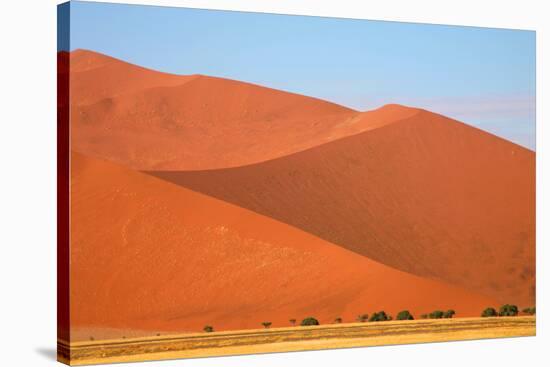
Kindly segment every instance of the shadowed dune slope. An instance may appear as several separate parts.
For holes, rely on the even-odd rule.
[[[314,316],[326,323],[341,315],[346,322],[353,320],[357,314],[383,309],[394,314],[403,308],[417,314],[439,309],[454,308],[459,316],[476,316],[486,306],[495,304],[495,300],[442,282],[425,279],[393,269],[275,220],[167,182],[154,177],[109,163],[73,153],[71,185],[72,215],[71,238],[71,315],[73,328],[95,330],[103,327],[138,330],[163,331],[199,331],[205,324],[213,325],[217,330],[259,328],[262,321],[272,321],[274,326],[288,326],[288,319]]]
[[[418,275],[446,281],[493,297],[502,302],[514,302],[522,305],[533,304],[535,295],[535,156],[534,152],[484,132],[436,114],[420,110],[412,117],[282,158],[244,167],[198,172],[152,172],[157,176],[281,221],[392,267]]]
[[[322,100],[233,80],[199,75],[179,76],[149,70],[106,56],[89,51],[79,50],[71,53],[71,100],[72,146],[74,150],[90,156],[113,161],[132,168],[143,170],[198,170],[233,167],[255,163],[287,155],[407,117],[418,111],[414,109],[395,108],[392,104],[379,110],[362,113]]]

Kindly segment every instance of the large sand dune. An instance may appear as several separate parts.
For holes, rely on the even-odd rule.
[[[381,124],[408,117],[415,109],[405,110],[387,106],[380,110],[362,113],[322,100],[232,80],[199,75],[181,76],[166,74],[146,69],[106,56],[89,51],[79,50],[71,53],[71,99],[72,149],[87,155],[110,160],[139,170],[193,170],[234,167],[263,161],[287,155],[375,127]]]
[[[281,158],[244,167],[196,172],[153,172],[157,176],[281,221],[392,267],[418,275],[446,281],[494,297],[502,302],[511,302],[527,305],[535,303],[535,153],[519,146],[469,126],[423,110],[415,110],[410,118],[391,123],[382,123],[380,127]],[[405,114],[409,110],[392,105],[392,110]]]
[[[73,329],[88,329],[92,337],[101,327],[156,331],[199,331],[207,323],[219,330],[258,328],[261,321],[272,321],[274,326],[286,326],[290,318],[300,319],[312,315],[327,323],[339,315],[349,322],[358,314],[382,309],[394,313],[401,309],[408,309],[417,314],[438,309],[454,308],[459,316],[477,316],[482,308],[497,303],[492,299],[442,282],[425,279],[396,270],[275,220],[130,169],[73,153],[71,181],[71,320]]]
[[[417,314],[440,308],[455,308],[459,316],[477,316],[482,308],[504,301],[531,307],[535,296],[535,153],[466,125],[419,109],[390,104],[374,111],[358,112],[326,101],[227,79],[198,75],[182,76],[156,72],[90,51],[80,50],[70,53],[71,145],[73,151],[71,181],[71,319],[73,328],[93,332],[104,328],[125,330],[196,331],[210,323],[218,329],[256,328],[262,320],[283,327],[290,319],[313,315],[328,323],[338,316],[350,321],[359,313],[383,309],[393,313],[405,307]]]

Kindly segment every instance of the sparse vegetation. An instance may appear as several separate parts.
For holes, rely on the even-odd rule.
[[[264,327],[266,329],[268,329],[272,324],[271,322],[265,321],[261,323]]]
[[[518,308],[516,305],[506,304],[501,306],[499,312],[499,316],[516,316],[518,313]]]
[[[337,323],[342,323],[342,321],[343,321],[341,317],[336,317],[338,318],[335,318],[334,322]]]
[[[361,314],[357,316],[356,319],[357,322],[364,322],[368,321],[369,315],[367,314]]]
[[[214,328],[212,326],[208,325],[206,325],[205,327],[204,325],[203,331],[206,332],[214,332]]]
[[[407,310],[403,310],[398,313],[396,317],[396,320],[414,320],[414,318],[412,314]]]
[[[95,340],[93,336],[90,336],[89,340],[90,338],[90,341],[94,341]]]
[[[304,319],[303,319],[301,323],[301,326],[307,326],[320,325],[318,320],[316,318],[312,317],[308,317]]]
[[[499,319],[464,318],[455,320],[443,319],[431,322],[415,321],[402,322],[398,328],[388,327],[388,323],[352,324],[342,327],[326,326],[307,327],[289,330],[273,328],[260,333],[256,330],[215,333],[211,335],[206,333],[201,336],[186,333],[160,338],[153,343],[147,339],[141,341],[137,340],[129,347],[128,343],[121,343],[116,340],[98,340],[85,342],[85,348],[78,348],[70,353],[71,360],[77,364],[93,364],[105,362],[105,351],[109,350],[109,362],[127,362],[133,360],[138,356],[147,354],[154,358],[156,353],[164,353],[168,351],[172,357],[195,357],[200,356],[250,353],[254,351],[281,351],[279,343],[285,343],[285,350],[302,350],[310,348],[312,341],[322,348],[337,348],[364,345],[385,345],[402,343],[404,338],[417,342],[426,342],[535,335],[535,317],[503,317]],[[264,349],[268,345],[273,345],[272,349]],[[247,340],[243,344],[243,335]],[[203,350],[201,355],[196,352]]]
[[[427,316],[431,319],[439,319],[443,318],[444,314],[444,312],[440,310],[436,310],[434,311]]]
[[[294,326],[296,325],[296,321],[298,320],[295,319],[290,319],[289,321],[293,327]]]
[[[389,317],[385,312],[386,311],[379,311],[381,312],[376,312],[372,314],[369,320],[369,322],[388,321],[392,319],[390,315]]]
[[[489,307],[482,311],[481,317],[494,317],[498,316],[498,315],[497,311],[493,308],[491,307]]]
[[[530,315],[535,315],[536,313],[536,307],[527,307],[529,308],[525,308],[521,311],[524,313]]]
[[[421,314],[420,318],[421,316],[421,319],[427,319],[428,318],[428,314]]]
[[[453,310],[452,309],[445,311],[443,315],[443,318],[453,318],[453,316],[457,313]]]

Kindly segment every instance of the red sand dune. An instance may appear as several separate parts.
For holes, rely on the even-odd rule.
[[[397,269],[422,276],[441,280],[483,293],[501,301],[525,305],[534,304],[535,292],[535,156],[534,152],[479,130],[436,114],[421,110],[415,110],[410,118],[284,157],[244,167],[198,172],[153,172],[157,176],[281,221]],[[393,112],[405,113],[408,109],[393,106]]]
[[[259,162],[294,153],[324,143],[376,127],[381,124],[408,117],[414,110],[396,109],[390,105],[380,110],[362,113],[322,100],[232,80],[198,75],[190,76],[177,76],[145,69],[93,52],[80,50],[71,53],[71,97],[72,149],[87,155],[109,160],[140,170],[195,170],[233,167]]]
[[[242,82],[198,75],[180,76],[157,72],[89,51],[72,51],[70,58],[72,149],[91,158],[75,153],[72,160],[71,301],[73,327],[195,331],[209,323],[220,329],[258,328],[260,321],[272,321],[275,326],[285,326],[288,319],[313,315],[328,323],[337,315],[349,320],[359,313],[383,309],[394,313],[404,307],[418,314],[438,308],[455,308],[460,316],[477,315],[482,307],[506,301],[531,306],[535,296],[535,156],[531,151],[455,121],[422,110],[393,105],[362,113],[325,101]],[[150,171],[165,181],[128,168]],[[125,168],[95,158],[117,162]]]
[[[213,325],[217,330],[259,328],[262,321],[272,321],[274,326],[287,326],[290,318],[300,319],[312,315],[327,323],[339,316],[350,322],[357,314],[384,309],[394,314],[401,309],[409,309],[416,315],[436,309],[454,308],[459,316],[477,315],[485,306],[497,304],[494,300],[438,281],[428,280],[393,269],[272,219],[130,169],[73,153],[71,183],[71,314],[72,328],[92,332],[103,327],[111,328],[158,331],[197,331],[207,324]]]
[[[196,76],[180,76],[151,70],[124,62],[109,56],[85,50],[75,50],[70,53],[71,95],[71,105],[89,105],[114,98],[148,88],[163,87],[182,85]]]

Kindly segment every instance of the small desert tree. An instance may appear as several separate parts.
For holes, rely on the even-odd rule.
[[[212,326],[208,325],[206,325],[205,327],[204,325],[203,331],[206,332],[214,332],[214,328]]]
[[[341,317],[336,317],[338,318],[335,318],[334,322],[340,324],[338,323],[342,323],[342,321],[343,321]]]
[[[319,325],[319,321],[313,317],[308,317],[304,319],[303,319],[301,323],[301,326],[310,326]]]
[[[271,322],[265,321],[261,323],[264,327],[265,329],[269,328],[272,324]]]
[[[290,319],[289,321],[293,327],[294,326],[296,325],[296,321],[298,320],[295,319]]]
[[[499,316],[516,316],[518,313],[518,308],[516,305],[506,304],[504,305],[502,305],[499,310]]]
[[[361,314],[357,316],[356,319],[357,322],[364,322],[368,321],[369,315],[367,314]]]
[[[371,322],[386,321],[391,320],[391,316],[389,316],[384,312],[386,311],[380,311],[372,314],[369,320],[369,322]]]
[[[524,313],[530,315],[535,315],[536,313],[536,307],[527,307],[529,308],[525,308],[521,311]]]
[[[443,318],[451,318],[457,313],[453,310],[451,309],[446,311],[445,311],[443,315]]]
[[[481,317],[494,317],[498,316],[497,312],[494,308],[490,307],[489,307],[482,311]]]
[[[428,315],[430,319],[439,319],[443,318],[444,314],[444,312],[440,310],[436,310],[434,311]]]
[[[396,317],[396,320],[414,320],[414,318],[411,313],[407,310],[402,310],[404,311],[399,312]]]

